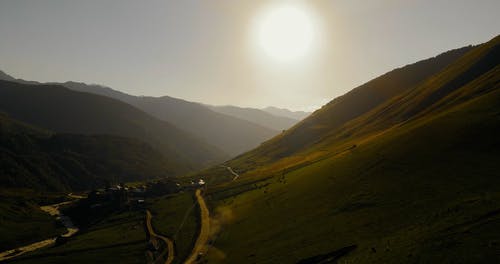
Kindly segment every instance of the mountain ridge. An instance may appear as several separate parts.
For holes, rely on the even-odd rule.
[[[159,150],[167,157],[178,164],[178,173],[184,173],[224,159],[224,155],[215,148],[164,121],[159,120],[121,101],[107,97],[93,94],[74,91],[62,86],[54,85],[40,85],[22,84],[4,81],[0,81],[0,110],[4,111],[17,120],[61,133],[92,134],[108,134],[134,138],[145,141]]]
[[[258,123],[214,111],[201,104],[168,96],[155,97],[149,96],[134,96],[105,86],[94,84],[88,84],[80,82],[69,81],[62,83],[58,83],[50,82],[46,84],[62,85],[72,90],[100,95],[116,99],[131,105],[159,119],[167,122],[213,145],[230,155],[234,156],[257,146],[262,142],[278,134],[280,131],[273,128]],[[37,82],[24,80],[15,78],[2,72],[0,79],[4,78],[13,81],[25,84],[43,84]]]
[[[311,114],[310,112],[302,111],[294,111],[284,108],[275,107],[271,106],[269,106],[262,109],[262,110],[274,115],[279,116],[281,116],[291,118],[296,120],[299,121],[305,118]]]
[[[283,116],[278,116],[257,108],[241,107],[229,105],[220,106],[206,105],[205,106],[214,111],[219,113],[228,115],[236,117],[253,123],[262,125],[269,128],[279,131],[285,130],[290,128],[298,122],[298,120]]]

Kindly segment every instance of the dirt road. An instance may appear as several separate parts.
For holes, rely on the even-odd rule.
[[[225,168],[234,176],[232,180],[235,181],[237,178],[238,180],[239,174],[234,171],[231,167],[223,165],[220,166]]]
[[[190,255],[185,262],[185,264],[192,264],[197,263],[199,257],[206,254],[208,247],[208,242],[210,229],[209,216],[209,211],[207,207],[204,199],[201,193],[201,189],[197,189],[195,194],[200,210],[200,215],[201,223],[200,230],[199,234],[192,251]]]
[[[174,258],[174,246],[172,240],[163,236],[156,234],[152,226],[151,222],[152,216],[149,210],[147,210],[146,213],[146,225],[150,236],[163,241],[166,245],[167,247],[165,251],[159,256],[162,257],[166,254],[168,254],[166,261],[163,263],[167,264],[171,264],[173,262]],[[154,263],[158,263],[156,260]]]

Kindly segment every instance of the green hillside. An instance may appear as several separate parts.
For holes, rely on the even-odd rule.
[[[491,41],[470,50],[462,57],[434,67],[431,58],[423,69],[435,69],[410,81],[393,80],[396,72],[417,76],[405,71],[417,64],[387,74],[377,79],[394,84],[398,89],[379,90],[385,95],[371,103],[339,106],[356,91],[363,94],[360,88],[330,103],[285,134],[268,142],[259,148],[227,163],[236,171],[243,172],[239,179],[210,188],[208,197],[216,218],[222,224],[207,258],[212,262],[237,263],[321,263],[327,259],[336,260],[341,259],[342,263],[495,263],[500,261],[497,231],[500,226],[500,179],[498,175],[500,120],[500,36]],[[224,170],[213,170],[215,176],[224,177]],[[343,113],[340,109],[352,110]]]
[[[7,263],[45,263],[49,264],[79,263],[83,264],[90,263],[121,263],[125,264],[146,263],[146,256],[145,251],[147,244],[147,236],[143,227],[144,223],[144,215],[142,211],[132,210],[128,211],[116,212],[110,215],[95,225],[89,228],[68,240],[65,244],[58,246],[44,248],[7,261]]]
[[[70,133],[91,135],[96,134],[107,134],[139,139],[148,143],[164,154],[172,166],[170,172],[178,174],[204,167],[214,162],[223,160],[225,156],[217,149],[180,130],[166,122],[157,119],[127,104],[117,100],[101,96],[80,92],[76,92],[58,85],[26,85],[12,82],[0,81],[0,110],[5,112],[15,119],[60,133]]]
[[[392,98],[415,87],[443,69],[472,49],[472,47],[465,47],[460,49],[449,51],[435,57],[412,64],[389,72],[354,89],[346,94],[335,99],[315,112],[292,128],[278,136],[264,143],[259,147],[232,160],[228,164],[242,171],[246,171],[259,166],[265,165],[283,158],[287,158],[287,163],[293,163],[299,161],[303,161],[304,157],[296,154],[307,149],[320,140],[327,137],[348,122],[367,113]],[[226,174],[224,169],[215,168],[207,174]],[[325,153],[318,154],[323,156]]]

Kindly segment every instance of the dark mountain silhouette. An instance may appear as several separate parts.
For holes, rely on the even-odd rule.
[[[138,140],[113,136],[88,136],[72,134],[59,134],[31,126],[12,119],[4,114],[0,114],[0,187],[5,188],[28,188],[40,191],[55,191],[86,190],[103,187],[108,183],[116,183],[161,178],[170,176],[176,171],[176,166],[148,145]]]
[[[58,85],[28,85],[4,81],[0,81],[0,111],[4,111],[11,117],[24,122],[61,133],[73,133],[89,135],[96,134],[102,134],[115,135],[143,140],[162,152],[171,164],[177,164],[171,171],[177,174],[190,171],[224,159],[224,155],[217,149],[164,121],[159,120],[121,101],[106,97],[88,93],[77,92]]]
[[[263,110],[258,109],[254,108],[246,108],[227,105],[228,106],[216,106],[206,105],[207,107],[216,112],[235,117],[240,119],[249,121],[271,129],[281,131],[290,128],[298,122],[298,120],[292,118],[281,116],[277,116],[269,113]]]
[[[177,127],[190,133],[193,135],[210,143],[229,155],[234,156],[257,146],[262,142],[278,134],[282,129],[290,127],[293,123],[291,120],[280,118],[273,119],[277,122],[269,122],[268,120],[273,118],[269,116],[263,118],[261,123],[243,118],[239,118],[235,115],[222,114],[216,111],[212,111],[203,105],[167,96],[159,97],[152,97],[134,96],[103,86],[95,84],[88,84],[70,81],[63,83],[49,83],[56,85],[61,85],[76,91],[91,93],[114,98],[129,104],[159,119],[170,123]],[[13,77],[0,71],[0,79],[27,84],[41,84],[41,83],[19,79]]]
[[[0,78],[1,80],[10,81],[15,81],[17,80],[13,77],[0,70]]]
[[[146,97],[129,95],[109,88],[96,85],[88,85],[81,83],[67,82],[62,85],[74,90],[88,92],[102,95],[117,99],[132,105],[155,117],[168,122],[212,144],[232,156],[239,154],[257,146],[262,142],[270,138],[280,132],[267,127],[231,116],[215,112],[200,104],[187,101],[167,96],[159,97]]]
[[[25,84],[41,84],[35,81],[28,81],[21,79],[15,78],[11,76],[0,70],[0,80],[10,81]]]

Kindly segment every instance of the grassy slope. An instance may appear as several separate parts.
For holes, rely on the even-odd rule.
[[[142,263],[146,262],[145,253],[147,240],[144,228],[144,212],[140,210],[112,214],[69,240],[66,244],[33,252],[12,261],[14,263],[99,263]],[[161,197],[148,201],[148,207],[154,213],[153,224],[156,232],[175,239],[176,258],[173,263],[180,263],[190,253],[197,231],[196,208],[188,212],[194,201],[191,193],[180,193],[180,194]],[[181,222],[186,219],[184,224],[180,230]]]
[[[472,49],[472,47],[465,47],[460,49],[449,51],[432,58],[425,60],[391,71],[360,86],[348,93],[335,99],[285,132],[268,141],[263,143],[257,148],[241,155],[227,162],[227,164],[240,173],[248,172],[264,166],[268,170],[278,162],[284,163],[275,167],[281,168],[317,159],[317,156],[329,155],[349,147],[339,145],[337,149],[333,150],[329,147],[321,153],[313,155],[301,153],[310,150],[313,145],[325,138],[330,137],[332,133],[343,128],[347,123],[372,111],[388,100],[396,97],[402,93],[410,90],[446,67]],[[208,182],[221,182],[232,178],[225,168],[213,167],[201,172],[205,175],[211,175]],[[254,173],[258,175],[270,173],[261,171]],[[317,151],[322,150],[316,147]]]
[[[87,230],[83,233],[71,238],[66,244],[33,252],[12,261],[12,263],[145,263],[146,234],[144,228],[144,213],[141,211],[132,211],[115,214]]]
[[[474,50],[458,62],[427,82],[408,92],[348,122],[335,133],[316,141],[314,146],[296,155],[302,157],[289,157],[244,175],[240,183],[232,183],[213,190],[214,206],[228,209],[236,218],[224,228],[215,245],[222,250],[211,256],[212,260],[225,260],[230,263],[253,262],[272,263],[278,261],[288,263],[355,244],[360,247],[347,257],[355,262],[395,262],[441,261],[456,262],[463,259],[467,262],[498,258],[498,242],[491,234],[499,224],[499,180],[495,173],[497,168],[500,125],[498,47],[498,38]],[[299,165],[280,173],[298,159]],[[318,162],[299,163],[306,159],[316,159]],[[236,160],[233,164],[250,164]]]
[[[225,192],[214,193],[217,206],[230,208],[235,218],[223,231],[215,244],[226,256],[226,263],[288,263],[355,244],[360,247],[345,259],[358,263],[393,263],[427,261],[470,262],[483,261],[489,258],[498,260],[499,245],[493,231],[500,227],[500,179],[496,174],[500,157],[496,150],[500,145],[500,114],[499,110],[500,90],[433,119],[406,125],[341,155],[310,165],[287,174],[282,179],[274,178],[258,184],[263,187],[238,195],[221,199]],[[372,246],[377,253],[372,253]]]
[[[389,72],[363,85],[354,89],[350,92],[333,100],[286,132],[264,143],[259,147],[230,161],[229,165],[244,171],[257,166],[267,165],[280,159],[294,155],[309,148],[319,140],[328,136],[332,131],[340,128],[348,122],[369,112],[388,100],[406,91],[410,90],[446,67],[469,51],[473,47],[466,47],[444,53],[436,57],[421,61]],[[216,169],[210,173],[219,173]]]
[[[150,210],[153,212],[153,226],[156,232],[170,238],[174,239],[176,255],[173,263],[181,263],[190,253],[194,243],[197,232],[198,225],[197,220],[197,207],[192,205],[196,204],[192,193],[182,193],[172,196],[167,196],[156,199],[151,202]]]
[[[146,142],[162,152],[168,159],[172,171],[181,173],[198,168],[202,168],[212,162],[219,161],[224,158],[220,151],[168,123],[157,119],[123,102],[102,96],[73,91],[58,85],[27,85],[4,81],[0,81],[0,111],[4,111],[12,117],[21,121],[61,133],[92,134],[109,134],[138,139]]]

